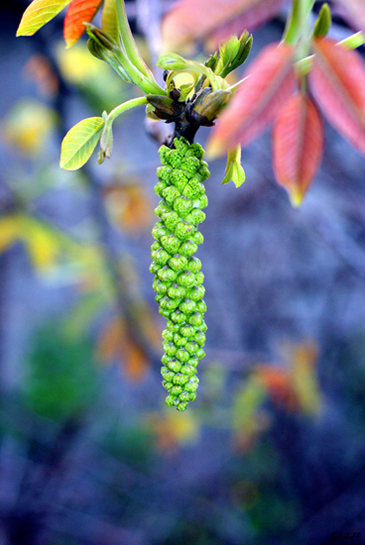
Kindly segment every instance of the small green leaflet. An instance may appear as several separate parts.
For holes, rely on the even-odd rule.
[[[119,38],[119,34],[116,9],[114,0],[104,0],[104,2],[101,19],[101,26],[102,30],[108,34],[112,38],[117,42]]]
[[[224,178],[221,185],[227,184],[232,180],[237,188],[245,181],[245,173],[243,168],[241,165],[241,146],[239,145],[234,148],[228,151],[227,156],[227,163]]]
[[[71,0],[33,0],[24,13],[17,31],[17,36],[31,36],[43,26],[56,16],[61,10],[71,3]]]
[[[100,117],[91,117],[83,120],[70,129],[62,141],[61,152],[60,167],[67,170],[76,170],[85,164],[90,157],[98,142],[104,126],[104,120]]]

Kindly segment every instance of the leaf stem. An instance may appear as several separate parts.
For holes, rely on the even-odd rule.
[[[121,39],[121,47],[124,51],[126,56],[130,63],[141,74],[141,78],[143,85],[139,87],[147,94],[167,94],[157,83],[154,78],[153,74],[148,67],[140,54],[133,37],[128,21],[125,9],[124,0],[115,0],[119,32]],[[133,78],[135,83],[135,78]]]
[[[359,31],[360,32],[355,33],[341,41],[336,44],[351,50],[356,48],[359,47],[365,43],[365,36],[363,32]]]
[[[300,37],[303,33],[305,29],[308,17],[313,7],[315,0],[292,0],[292,5],[289,17],[288,16],[286,27],[283,36],[283,40],[285,43],[293,45],[297,43]]]
[[[107,121],[108,123],[112,123],[118,116],[127,111],[137,106],[147,104],[148,102],[146,97],[139,97],[130,100],[124,103],[119,105],[110,112],[107,117]]]

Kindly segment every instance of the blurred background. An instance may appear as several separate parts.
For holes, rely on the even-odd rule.
[[[85,40],[66,50],[62,35],[63,16],[58,17],[31,38],[14,38],[27,1],[12,0],[0,14],[0,545],[239,545],[324,544],[361,531],[357,544],[365,539],[365,159],[327,125],[324,162],[300,209],[292,209],[286,192],[275,184],[271,163],[271,143],[269,131],[243,150],[242,159],[247,178],[243,187],[221,186],[225,161],[213,161],[207,187],[209,205],[202,229],[206,242],[198,249],[205,276],[208,330],[205,359],[200,364],[198,398],[183,414],[165,406],[160,371],[162,317],[158,313],[149,271],[151,234],[158,197],[153,192],[159,162],[158,145],[150,133],[164,128],[146,125],[143,107],[115,122],[114,156],[99,167],[95,155],[82,171],[63,171],[58,167],[60,143],[66,131],[83,118],[97,116],[136,94],[109,67],[89,55]],[[144,57],[153,61],[158,52],[160,19],[174,2],[126,2],[131,24]],[[255,30],[252,56],[283,34],[287,5],[275,17]],[[351,32],[341,17],[336,17],[332,35],[343,38]],[[196,140],[204,145],[209,129],[201,129]]]

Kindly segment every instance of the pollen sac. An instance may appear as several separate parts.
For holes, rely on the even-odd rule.
[[[198,143],[190,144],[183,138],[174,138],[174,149],[162,145],[159,151],[162,165],[157,170],[157,181],[154,192],[162,199],[155,210],[156,215],[159,219],[152,230],[152,235],[155,240],[151,248],[152,263],[149,270],[155,275],[153,283],[160,314],[166,318],[166,328],[162,333],[164,354],[161,360],[163,365],[161,371],[163,385],[168,393],[166,404],[184,412],[189,402],[195,399],[199,381],[196,375],[198,362],[205,356],[204,349],[206,325],[203,318],[206,308],[203,298],[205,291],[203,284],[204,276],[201,270],[201,262],[194,255],[204,239],[197,226],[205,220],[205,214],[202,210],[208,203],[203,182],[211,175],[204,160],[204,150]]]

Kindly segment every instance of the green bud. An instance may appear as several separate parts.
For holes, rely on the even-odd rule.
[[[177,213],[173,211],[172,211],[163,215],[163,220],[166,227],[170,232],[174,232],[174,230],[177,224],[180,220],[180,219]]]
[[[180,335],[185,336],[183,337],[189,338],[194,336],[194,340],[197,342],[198,342],[196,338],[195,338],[197,333],[196,332],[196,328],[189,324],[184,324],[186,325],[181,326],[179,330]]]
[[[163,380],[162,383],[163,387],[168,391],[173,387],[173,383],[169,381],[165,380]]]
[[[166,187],[170,187],[168,186],[167,186],[166,182],[160,181],[155,185],[154,190],[157,195],[161,197],[163,196],[163,191]]]
[[[172,357],[175,356],[177,349],[172,341],[168,343],[166,342],[162,344],[164,350],[167,355]]]
[[[166,405],[171,407],[173,406],[177,406],[179,403],[179,399],[172,395],[168,395],[170,396],[167,396],[165,401]]]
[[[196,227],[187,221],[181,222],[181,221],[177,223],[177,224],[174,231],[176,236],[181,240],[186,240],[190,238],[196,230]]]
[[[161,307],[164,309],[169,310],[174,310],[178,307],[180,300],[178,299],[173,299],[168,296],[165,296],[161,298],[159,302]]]
[[[190,356],[189,352],[184,348],[179,348],[176,353],[176,357],[180,362],[184,362],[185,363],[189,360]]]
[[[175,373],[167,368],[168,367],[164,366],[161,369],[161,374],[164,379],[169,382],[171,382],[173,379],[175,375]]]
[[[188,319],[189,324],[193,325],[191,326],[199,327],[203,322],[203,314],[198,312],[194,312],[196,313],[191,314]]]
[[[186,345],[187,341],[187,339],[179,334],[180,333],[175,333],[174,336],[174,342],[176,346],[180,347],[184,347]]]
[[[171,255],[161,248],[157,250],[152,252],[151,254],[152,260],[159,264],[164,265],[167,263]]]
[[[157,271],[157,275],[159,279],[163,282],[173,282],[175,281],[177,277],[177,273],[167,266],[165,264],[165,266],[161,268]]]
[[[197,231],[196,232],[192,234],[191,239],[194,243],[198,245],[203,243],[204,242],[204,238],[201,232]]]
[[[208,94],[200,104],[194,104],[194,111],[198,113],[201,116],[207,119],[207,121],[213,121],[217,117],[219,113],[228,101],[232,91],[227,90],[219,89]]]
[[[205,301],[203,300],[199,300],[201,301],[196,302],[196,310],[201,313],[203,314],[207,311],[207,307]]]
[[[179,310],[188,315],[194,311],[197,307],[197,303],[194,301],[190,299],[184,299],[186,300],[179,304]]]
[[[179,396],[179,393],[180,395],[182,391],[182,387],[178,385],[174,385],[171,389],[170,392],[172,396]],[[195,390],[190,390],[193,391]]]
[[[170,342],[174,341],[173,340],[173,332],[172,332],[168,329],[164,329],[162,333],[162,337],[165,341]]]
[[[189,214],[193,207],[193,204],[191,200],[185,197],[181,196],[174,201],[173,207],[174,209],[178,215],[183,218]]]
[[[182,312],[180,310],[176,310],[175,312],[171,314],[171,321],[172,321],[177,324],[180,324],[185,323],[186,319],[186,315]]]
[[[185,288],[176,283],[169,287],[168,289],[168,293],[169,297],[174,298],[176,298],[180,300],[184,297],[186,292]]]
[[[169,369],[175,373],[177,373],[180,371],[181,367],[181,362],[174,357],[172,358],[170,358],[170,359],[166,365]]]
[[[183,270],[187,267],[188,261],[186,257],[179,254],[176,254],[170,259],[168,263],[169,265],[173,270],[178,272]]]
[[[191,257],[197,251],[198,247],[193,241],[189,239],[189,240],[181,244],[180,248],[179,249],[180,254],[186,257]]]
[[[181,373],[176,373],[173,379],[173,384],[183,386],[189,379],[189,377]],[[181,400],[181,395],[180,398]]]
[[[326,3],[324,3],[321,8],[317,19],[315,23],[313,34],[314,38],[322,38],[326,36],[330,28],[332,20],[331,15],[331,11],[329,5]]]
[[[188,270],[182,273],[180,273],[177,279],[177,283],[181,286],[185,287],[186,288],[190,288],[195,285],[195,274]]]
[[[194,340],[200,345],[200,347],[204,346],[206,339],[205,334],[200,331],[196,331],[194,336]]]
[[[155,278],[153,282],[153,288],[156,292],[157,293],[162,295],[166,294],[166,293],[168,289],[168,285],[162,282],[157,278]]]
[[[187,375],[189,377],[194,375],[197,373],[196,366],[195,367],[189,364],[190,363],[185,363],[181,368],[180,372],[183,374]],[[189,359],[188,362],[190,361]]]
[[[172,185],[167,187],[163,190],[162,195],[165,200],[168,204],[168,205],[173,206],[174,203],[176,199],[180,196],[180,192],[179,191],[175,186]]]
[[[189,270],[194,273],[196,273],[200,270],[202,266],[201,262],[198,258],[194,257],[190,257],[187,264],[188,271]]]
[[[181,164],[182,164],[183,156],[179,150],[168,150],[170,151],[165,154],[165,161],[169,163],[172,167],[173,169],[177,169],[180,168]]]
[[[199,349],[199,345],[195,342],[197,341],[188,341],[185,346],[185,349],[190,353],[188,354],[192,355],[196,354]]]
[[[168,253],[169,254],[166,260],[166,262],[167,262],[171,254],[177,254],[181,243],[179,239],[174,235],[172,234],[168,234],[170,235],[165,235],[160,237],[160,242],[164,248]]]
[[[205,288],[202,286],[195,286],[187,290],[187,297],[192,300],[197,302],[204,297],[205,292]]]
[[[157,168],[157,176],[159,180],[164,182],[168,184],[170,179],[171,173],[174,171],[168,166],[162,166]]]

